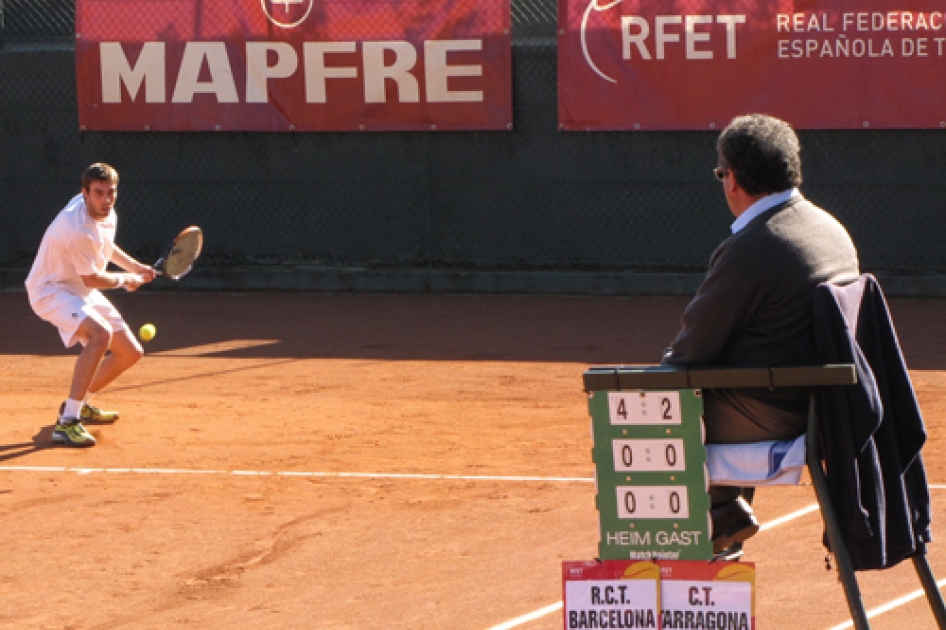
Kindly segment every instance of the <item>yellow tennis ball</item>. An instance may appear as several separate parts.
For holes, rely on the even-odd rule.
[[[152,340],[156,333],[156,329],[153,324],[147,323],[140,328],[139,335],[142,340],[146,342]]]

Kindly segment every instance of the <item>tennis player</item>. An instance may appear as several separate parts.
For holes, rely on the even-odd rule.
[[[95,446],[96,440],[81,423],[112,423],[118,419],[119,413],[103,411],[89,404],[91,396],[102,389],[141,358],[143,350],[119,312],[102,293],[103,289],[124,289],[132,291],[155,278],[155,271],[127,254],[114,243],[117,224],[116,203],[120,176],[112,166],[96,162],[86,169],[81,180],[81,190],[56,217],[46,230],[25,283],[31,307],[37,315],[57,328],[66,348],[80,343],[83,347],[76,361],[68,399],[62,404],[52,438],[54,442],[76,447]],[[124,273],[108,272],[109,262],[123,268]]]

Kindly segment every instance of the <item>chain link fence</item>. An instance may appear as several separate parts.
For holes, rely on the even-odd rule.
[[[0,0],[0,268],[27,269],[46,226],[78,189],[79,176],[87,164],[101,160],[114,164],[122,175],[118,243],[143,260],[157,256],[162,245],[185,224],[200,224],[208,235],[203,266],[282,266],[535,271],[702,272],[714,247],[727,235],[731,218],[711,169],[716,164],[714,132],[560,132],[557,123],[556,0],[513,0],[513,132],[282,133],[81,133],[77,123],[73,0]],[[903,274],[942,274],[946,268],[942,214],[946,211],[946,136],[943,131],[857,131],[801,132],[806,177],[803,192],[845,222],[858,245],[864,270]]]
[[[5,42],[14,42],[21,41],[30,42],[71,41],[75,30],[75,8],[73,0],[0,0],[0,38]]]

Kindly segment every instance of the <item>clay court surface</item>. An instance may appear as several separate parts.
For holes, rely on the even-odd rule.
[[[132,327],[151,321],[159,330],[144,359],[94,402],[124,414],[114,426],[90,426],[100,445],[87,451],[51,446],[51,427],[70,378],[76,350],[64,351],[54,330],[31,314],[23,292],[0,293],[0,403],[4,410],[0,443],[0,628],[222,628],[415,629],[562,628],[561,611],[540,612],[561,601],[560,562],[595,558],[598,538],[587,409],[581,377],[589,365],[653,363],[674,334],[686,299],[495,296],[421,296],[159,292],[155,286],[136,294],[111,293]],[[767,527],[748,543],[746,559],[757,564],[757,627],[764,629],[827,630],[849,619],[837,574],[825,571],[819,514],[812,511],[779,526]],[[931,437],[924,451],[934,504],[932,567],[940,580],[946,573],[946,300],[898,300],[891,305]],[[890,571],[859,574],[867,608],[877,608],[921,588],[908,562]],[[763,525],[815,503],[810,485],[760,490],[755,504]],[[922,597],[872,618],[873,628],[901,630],[936,627]]]

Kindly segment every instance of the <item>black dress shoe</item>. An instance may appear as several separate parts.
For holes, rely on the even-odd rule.
[[[739,562],[743,555],[742,543],[733,543],[733,544],[719,552],[714,554],[713,561],[720,561]]]
[[[741,543],[758,532],[759,524],[755,517],[751,507],[742,497],[738,497],[736,500],[711,509],[713,553],[717,555],[736,543]]]

